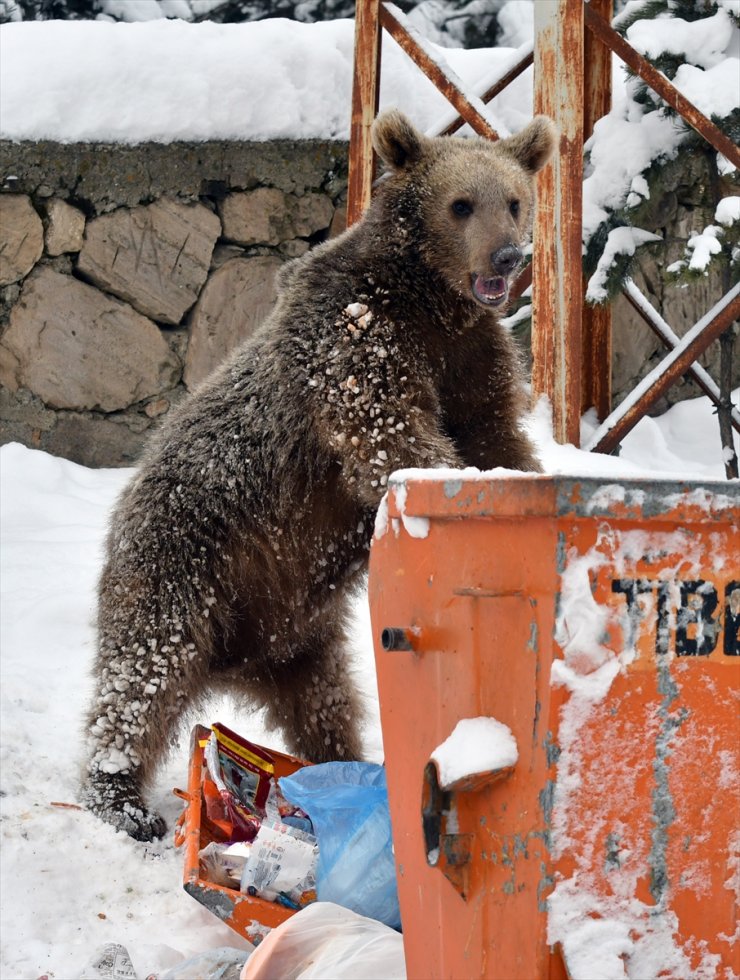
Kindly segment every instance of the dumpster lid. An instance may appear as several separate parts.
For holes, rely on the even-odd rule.
[[[677,481],[673,479],[649,479],[627,478],[612,481],[586,476],[533,474],[503,469],[484,471],[469,468],[462,470],[438,469],[405,469],[392,474],[386,499],[387,514],[380,513],[378,533],[382,533],[384,517],[405,518],[408,530],[408,518],[567,516],[574,518],[610,517],[627,520],[647,520],[728,521],[728,512],[737,511],[740,506],[740,481]]]

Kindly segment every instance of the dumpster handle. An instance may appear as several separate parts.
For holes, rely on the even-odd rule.
[[[428,864],[433,867],[438,864],[439,858],[440,839],[442,834],[442,814],[449,811],[451,794],[443,791],[439,785],[436,766],[430,761],[425,768],[422,804],[422,821],[424,841]]]
[[[422,823],[427,862],[430,867],[440,870],[450,882],[464,900],[467,900],[469,865],[472,853],[473,835],[449,832],[448,818],[454,806],[453,793],[447,791],[439,785],[436,763],[430,761],[425,768],[422,793]]]

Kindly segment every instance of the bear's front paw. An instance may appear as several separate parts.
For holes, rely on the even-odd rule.
[[[166,832],[166,823],[160,815],[147,809],[143,803],[138,789],[125,775],[99,773],[83,787],[82,800],[88,810],[96,814],[100,819],[125,832],[136,841],[149,842],[163,837]]]

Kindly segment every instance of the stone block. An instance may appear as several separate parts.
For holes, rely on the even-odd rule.
[[[213,273],[204,289],[191,317],[191,329],[184,374],[185,385],[191,389],[208,375],[232,349],[249,337],[270,312],[276,298],[275,276],[282,263],[277,258],[267,256],[230,259]]]
[[[219,209],[222,218],[224,238],[245,245],[275,245],[294,238],[305,238],[329,228],[334,214],[334,209],[331,199],[326,195],[312,192],[299,197],[285,193],[273,187],[263,187],[252,191],[229,195],[220,202]]]
[[[19,438],[16,432],[22,432],[24,427],[33,432],[41,433],[52,430],[56,422],[56,413],[45,406],[42,401],[25,388],[20,388],[16,391],[11,391],[6,387],[0,385],[0,434],[3,442],[16,440],[25,442],[25,438]]]
[[[124,303],[70,277],[43,266],[25,281],[20,299],[11,313],[9,325],[0,342],[0,381],[12,391],[25,387],[42,399],[47,406],[66,409],[100,409],[107,412],[118,410],[174,387],[180,378],[181,364],[154,323]]]
[[[17,194],[0,194],[0,286],[12,284],[25,277],[31,271],[42,254],[44,238],[43,233],[43,225],[28,196]]]
[[[149,436],[149,430],[136,431],[129,427],[125,419],[117,417],[111,418],[97,414],[70,412],[59,413],[55,430],[41,435],[40,448],[88,467],[111,467],[130,466],[136,463]]]
[[[85,227],[85,215],[78,209],[59,199],[51,200],[46,208],[48,223],[46,231],[46,250],[49,255],[54,256],[72,252],[79,252],[82,247]]]
[[[155,320],[170,324],[178,324],[187,310],[194,304],[207,277],[212,253],[221,228],[218,217],[206,207],[164,198],[152,204],[131,209],[121,209],[88,222],[85,234],[85,242],[79,256],[78,271],[98,285],[130,303],[138,311]]]

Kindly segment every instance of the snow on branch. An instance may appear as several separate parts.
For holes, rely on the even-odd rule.
[[[607,301],[608,293],[605,287],[608,273],[618,256],[623,255],[632,256],[638,246],[648,242],[663,241],[660,236],[641,229],[622,226],[610,231],[596,270],[589,280],[585,299],[592,303],[602,303]]]

